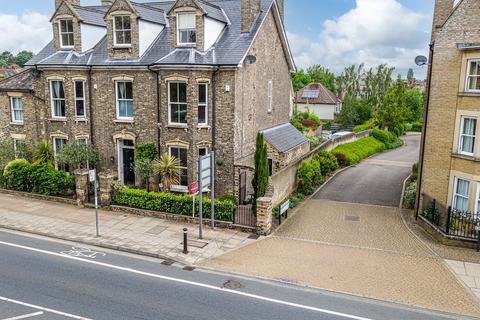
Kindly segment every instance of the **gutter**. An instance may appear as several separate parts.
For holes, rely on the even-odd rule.
[[[161,156],[161,141],[160,143],[161,135],[161,130],[160,126],[161,122],[161,94],[160,75],[158,70],[153,70],[150,65],[146,67],[148,68],[148,70],[156,74],[156,85],[157,105],[157,151],[159,156]]]
[[[423,127],[422,132],[422,136],[420,148],[419,163],[418,170],[417,191],[415,205],[415,219],[418,220],[419,213],[420,207],[420,199],[422,187],[423,171],[424,165],[424,161],[426,138],[428,119],[430,100],[431,85],[433,64],[434,50],[434,41],[430,45],[430,57],[429,64],[428,79],[427,94],[424,111]]]

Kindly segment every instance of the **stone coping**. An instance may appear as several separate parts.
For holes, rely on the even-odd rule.
[[[77,205],[77,201],[75,199],[71,198],[67,198],[55,196],[50,196],[25,192],[0,188],[0,193],[8,194],[12,195],[19,196],[41,200],[58,202],[66,204],[74,205],[76,206]]]

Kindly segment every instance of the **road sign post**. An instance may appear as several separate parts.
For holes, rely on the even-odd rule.
[[[96,237],[99,237],[99,221],[98,202],[98,197],[97,188],[98,188],[96,175],[96,171],[94,168],[93,170],[89,170],[89,181],[94,183],[94,192],[95,202],[96,222]]]
[[[210,184],[211,188],[211,225],[212,229],[215,229],[215,202],[214,204],[215,197],[214,176],[215,178],[214,171],[215,165],[214,167],[215,155],[213,151],[212,151],[210,155],[211,170],[211,174],[210,176],[211,180]]]
[[[212,159],[213,157],[213,153],[205,156],[199,157],[198,162],[198,181],[199,203],[199,239],[203,238],[202,230],[203,226],[203,192],[205,187],[211,187],[211,193],[213,194],[214,192],[212,181],[213,181],[213,170],[214,164]],[[212,195],[212,210],[211,214],[212,226],[214,226],[214,206],[213,202],[215,197]]]

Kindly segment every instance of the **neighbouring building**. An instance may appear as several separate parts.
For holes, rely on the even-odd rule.
[[[298,112],[310,112],[316,115],[322,120],[333,121],[341,111],[342,107],[342,100],[320,83],[312,83],[297,92],[296,91],[294,103]]]
[[[436,0],[432,34],[429,72],[432,72],[428,88],[428,105],[425,117],[425,127],[421,150],[420,202],[419,211],[424,208],[425,200],[436,199],[438,208],[451,206],[465,215],[480,212],[480,133],[479,129],[480,113],[480,27],[480,0]]]
[[[23,68],[15,64],[11,64],[13,65],[8,66],[8,68],[0,68],[0,81],[7,78],[11,77],[23,71]]]
[[[55,154],[68,142],[79,140],[92,143],[100,155],[99,169],[113,171],[124,184],[134,184],[135,144],[156,143],[159,154],[167,152],[181,160],[180,185],[174,187],[175,191],[186,192],[188,183],[196,181],[197,158],[214,150],[216,154],[216,189],[219,194],[228,193],[245,197],[250,193],[257,132],[278,127],[277,133],[287,138],[291,131],[281,129],[289,120],[292,113],[293,91],[290,76],[295,69],[284,26],[284,0],[185,0],[138,3],[127,0],[99,0],[98,5],[80,6],[80,0],[55,0],[55,11],[51,19],[53,40],[26,65],[28,70],[0,83],[0,138],[33,143],[43,140],[51,141]],[[271,154],[272,164],[279,156],[294,161],[306,141],[298,139],[298,145]]]

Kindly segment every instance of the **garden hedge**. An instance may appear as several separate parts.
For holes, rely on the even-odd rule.
[[[378,129],[374,129],[373,131],[372,129],[371,136],[372,136],[376,139],[385,144],[386,149],[394,149],[399,147],[403,145],[403,141],[397,137],[397,135],[391,132]]]
[[[114,203],[121,206],[125,206],[134,208],[188,216],[192,216],[192,198],[187,195],[178,195],[170,193],[158,192],[148,192],[144,190],[125,188],[114,195]],[[234,212],[237,207],[229,200],[215,200],[215,219],[223,221],[232,221]],[[211,218],[211,199],[203,199],[203,218]],[[197,196],[196,200],[195,211],[197,217],[198,215],[199,206],[198,203],[199,200]]]
[[[386,148],[385,144],[378,140],[373,137],[367,137],[350,143],[344,144],[339,146],[332,151],[332,153],[337,154],[342,154],[346,157],[347,165],[353,165],[370,156],[382,151]]]

